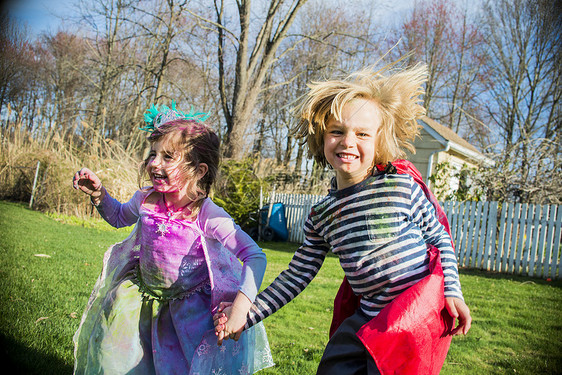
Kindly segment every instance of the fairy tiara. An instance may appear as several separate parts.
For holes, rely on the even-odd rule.
[[[152,104],[150,108],[145,111],[144,120],[147,125],[138,129],[149,132],[153,132],[157,128],[166,123],[171,121],[180,119],[187,120],[195,120],[201,122],[205,121],[209,116],[209,114],[202,112],[195,112],[193,108],[187,113],[177,109],[175,101],[172,101],[171,109],[165,105],[160,106]]]

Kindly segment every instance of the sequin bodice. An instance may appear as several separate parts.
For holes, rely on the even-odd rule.
[[[140,277],[145,287],[149,288],[153,295],[166,298],[180,297],[184,293],[208,281],[209,275],[202,245],[202,235],[191,222],[179,221],[148,211],[141,215],[142,223],[142,236],[139,260]]]

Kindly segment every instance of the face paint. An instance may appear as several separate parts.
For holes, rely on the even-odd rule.
[[[152,146],[146,169],[155,190],[162,193],[175,193],[180,191],[183,187],[180,168],[179,167],[181,161],[179,154],[170,154],[170,152],[164,149],[161,141],[157,141]]]

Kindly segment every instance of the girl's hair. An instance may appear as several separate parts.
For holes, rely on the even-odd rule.
[[[295,131],[296,136],[307,141],[309,157],[313,157],[322,167],[328,164],[323,152],[324,144],[323,140],[328,120],[332,116],[341,121],[341,109],[348,103],[354,99],[361,98],[374,101],[378,106],[381,119],[381,124],[377,132],[375,151],[375,164],[385,164],[405,156],[404,148],[414,153],[416,148],[410,143],[419,133],[419,126],[416,121],[425,114],[425,109],[419,103],[420,97],[424,92],[423,85],[426,80],[427,70],[425,65],[420,64],[410,68],[395,72],[390,71],[394,64],[390,64],[377,71],[368,68],[354,73],[341,80],[330,80],[323,82],[314,82],[309,86],[310,90],[301,103],[295,110],[298,121]]]
[[[215,132],[202,122],[198,120],[177,119],[165,123],[156,128],[147,138],[151,145],[158,141],[163,141],[163,148],[171,154],[179,152],[180,156],[179,168],[181,168],[180,175],[185,183],[189,185],[187,193],[191,195],[194,202],[190,207],[192,215],[196,215],[199,211],[204,200],[208,195],[217,175],[220,161],[220,141]],[[149,155],[140,166],[140,184],[147,173],[146,168],[149,161]],[[205,163],[208,169],[204,176],[196,181],[196,173],[201,163]]]

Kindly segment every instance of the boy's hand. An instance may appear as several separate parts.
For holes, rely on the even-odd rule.
[[[445,304],[448,311],[451,316],[458,319],[458,323],[457,327],[453,328],[450,334],[454,336],[462,334],[466,335],[470,329],[472,320],[468,306],[466,305],[464,301],[458,298],[450,297],[445,297]]]
[[[215,328],[215,332],[218,337],[221,332],[224,332],[228,318],[224,310],[232,305],[232,302],[221,302],[216,312],[213,317]]]
[[[213,318],[217,337],[217,344],[222,346],[222,341],[231,338],[237,341],[240,337],[246,323],[246,317],[252,303],[245,294],[239,291],[236,296],[233,303],[221,303],[216,313]]]
[[[233,303],[227,302],[221,302],[216,314],[213,316],[215,328],[215,332],[217,336],[217,345],[222,345],[223,340],[228,340],[230,337],[236,341],[240,338],[245,322],[241,320],[239,314],[233,313]]]

